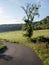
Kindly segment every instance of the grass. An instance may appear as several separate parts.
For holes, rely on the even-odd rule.
[[[38,43],[36,44],[34,44],[33,48],[35,51],[39,56],[43,62],[43,65],[49,65],[49,44],[47,49],[46,47],[46,43],[41,43],[43,44],[39,43],[41,44]]]
[[[35,53],[36,52],[43,62],[43,65],[49,65],[49,51],[48,53],[49,49],[49,44],[45,43],[37,43],[35,44],[31,42],[28,40],[27,41],[27,37],[25,37],[22,35],[26,32],[22,31],[14,31],[12,32],[8,32],[0,33],[0,39],[3,39],[7,41],[14,42],[18,44],[21,44],[31,48],[34,49]],[[49,39],[49,30],[36,30],[38,31],[34,31],[33,34],[32,38],[37,38],[35,37],[41,36],[48,37]],[[46,47],[47,44],[48,47]]]
[[[4,44],[0,43],[0,53],[1,53],[5,52],[7,48]]]
[[[1,49],[5,47],[6,46],[1,43],[0,44],[0,52],[1,50]]]
[[[44,36],[45,37],[49,37],[49,29],[47,30],[38,30],[34,31],[33,37]]]

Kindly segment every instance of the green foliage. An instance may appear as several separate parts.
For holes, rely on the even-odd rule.
[[[45,42],[49,44],[49,38],[47,38],[49,37],[39,36],[30,40],[35,43],[40,42]]]
[[[26,34],[25,35],[29,37],[33,36],[32,35],[32,33],[33,31],[31,22],[27,21],[29,20],[25,20],[26,24],[25,22],[25,26]]]
[[[47,17],[40,21],[34,23],[34,29],[37,30],[45,29],[49,29],[49,16],[47,16]]]
[[[3,53],[7,48],[4,44],[0,43],[0,53]]]
[[[4,46],[1,42],[0,45],[0,49],[4,47]]]

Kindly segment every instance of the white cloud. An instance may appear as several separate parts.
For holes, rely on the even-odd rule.
[[[11,16],[6,15],[4,12],[4,8],[0,6],[0,24],[11,24],[16,23],[16,19],[11,17]]]
[[[16,18],[13,18],[9,16],[0,16],[0,24],[12,24],[17,23],[16,20]]]
[[[21,19],[20,21],[19,18],[13,16],[13,17],[9,15],[8,16],[6,12],[5,14],[4,7],[1,7],[0,5],[0,25],[3,24],[12,24],[21,23]]]
[[[3,12],[3,7],[0,7],[0,14],[3,14],[4,10]]]
[[[0,24],[11,24],[16,23],[16,18],[12,17],[8,15],[7,16],[4,10],[4,7],[0,6]]]
[[[17,18],[9,16],[5,15],[7,16],[1,15],[0,16],[0,25],[3,24],[16,24],[25,23],[21,20],[20,20]]]

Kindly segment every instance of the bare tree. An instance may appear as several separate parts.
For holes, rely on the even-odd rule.
[[[36,15],[37,16],[38,15],[39,17],[39,11],[38,13],[40,5],[34,4],[29,4],[29,3],[24,7],[21,8],[24,10],[24,11],[26,15],[24,18],[25,25],[26,35],[26,36],[31,37],[33,32],[33,21]]]

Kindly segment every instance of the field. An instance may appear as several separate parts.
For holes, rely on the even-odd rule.
[[[24,31],[11,31],[13,32],[8,32],[0,33],[0,39],[6,40],[7,41],[14,42],[18,44],[24,45],[33,49],[34,49],[35,53],[36,52],[43,62],[43,65],[49,65],[49,51],[48,53],[49,49],[49,45],[48,43],[48,48],[46,47],[47,43],[42,43],[44,42],[39,43],[35,43],[31,42],[28,40],[27,41],[28,38],[22,35],[26,32]],[[35,37],[41,36],[48,37],[49,39],[49,30],[36,30],[38,31],[34,31],[33,34],[32,38],[37,38]]]

